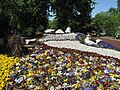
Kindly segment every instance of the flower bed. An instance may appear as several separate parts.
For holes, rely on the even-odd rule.
[[[95,47],[103,48],[107,48],[112,49],[119,51],[120,51],[120,48],[118,48],[104,41],[101,41],[97,43],[99,44]],[[81,33],[77,33],[76,37],[77,38],[75,39],[80,41],[80,43],[85,44],[84,41],[86,37],[87,36]],[[91,40],[94,42],[96,42],[96,39],[98,38],[92,37],[91,36]],[[92,46],[92,45],[91,44],[91,46]],[[94,46],[94,45],[93,44],[93,46]]]
[[[115,50],[120,51],[120,48],[118,48],[104,41],[101,41],[98,43],[99,47],[106,48],[114,49]]]
[[[61,48],[63,49],[51,47],[44,44],[41,44],[37,49],[37,47],[33,50],[33,54],[28,55],[26,58],[22,58],[19,63],[14,64],[11,70],[9,77],[10,78],[7,82],[4,88],[4,89],[8,90],[11,89],[15,89],[34,90],[53,90],[57,89],[58,90],[63,89],[70,90],[74,89],[75,90],[84,90],[82,89],[89,90],[101,90],[108,89],[117,90],[119,89],[120,81],[120,60],[116,58],[109,57],[100,55],[95,53],[85,52],[84,52],[77,50],[69,49]]]
[[[11,70],[12,65],[19,61],[19,59],[17,58],[12,57],[8,57],[5,55],[0,54],[0,90],[2,90],[2,89],[5,85],[5,84],[9,79],[9,77],[8,77],[11,71],[10,68]]]

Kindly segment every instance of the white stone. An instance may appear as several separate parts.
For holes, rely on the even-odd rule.
[[[97,45],[100,41],[103,41],[100,39],[96,39],[96,41]]]
[[[65,33],[71,33],[71,29],[72,28],[68,27],[67,28],[65,31]]]
[[[63,34],[64,32],[63,33],[62,29],[59,29],[54,33],[59,34]]]
[[[86,37],[84,41],[86,43],[84,44],[91,45],[97,45],[95,42],[91,41],[89,37]]]
[[[26,44],[29,44],[29,42],[33,42],[36,41],[36,38],[32,39],[25,39]]]
[[[45,33],[49,33],[54,32],[54,29],[47,29],[46,28]]]

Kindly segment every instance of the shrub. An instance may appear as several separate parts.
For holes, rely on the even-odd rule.
[[[9,36],[8,37],[7,48],[9,53],[7,54],[17,56],[22,56],[23,53],[22,52],[21,44],[20,37],[16,35],[11,35]]]
[[[84,43],[84,39],[86,38],[85,34],[81,33],[77,33],[76,37],[75,38],[81,42],[79,43]]]

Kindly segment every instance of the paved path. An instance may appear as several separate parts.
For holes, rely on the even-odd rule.
[[[114,50],[101,48],[97,48],[95,47],[89,46],[82,44],[78,41],[46,41],[48,42],[43,42],[46,44],[50,46],[61,48],[68,48],[75,49],[83,51],[87,51],[97,53],[105,56],[109,56],[114,57],[120,59],[120,52]]]

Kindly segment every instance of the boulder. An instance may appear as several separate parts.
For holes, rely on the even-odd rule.
[[[54,32],[54,29],[47,29],[46,28],[45,33],[50,33]]]
[[[31,42],[35,42],[36,40],[36,38],[32,39],[25,39],[26,44],[29,44]]]
[[[62,29],[59,29],[54,33],[59,34],[63,34],[64,32],[63,33]]]
[[[84,41],[86,43],[84,44],[91,45],[95,45],[96,46],[98,44],[90,40],[91,39],[90,35],[87,35],[87,36]]]
[[[65,31],[65,33],[71,33],[71,29],[72,28],[68,27],[67,28]]]

